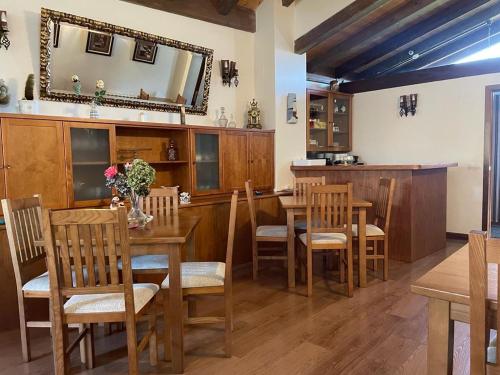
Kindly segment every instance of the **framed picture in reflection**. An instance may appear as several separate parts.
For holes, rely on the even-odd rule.
[[[100,55],[111,56],[113,46],[114,36],[111,34],[102,33],[89,31],[87,37],[86,52]]]
[[[156,43],[142,40],[137,40],[135,46],[133,56],[133,60],[135,61],[152,64],[156,64],[155,63],[158,47]]]

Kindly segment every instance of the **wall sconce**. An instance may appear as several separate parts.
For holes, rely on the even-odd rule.
[[[7,36],[8,31],[7,16],[7,12],[2,10],[0,10],[0,50],[2,46],[4,46],[6,50],[7,50],[11,43],[10,42]]]
[[[406,118],[410,112],[411,113],[413,117],[416,113],[417,105],[417,100],[418,94],[411,94],[409,95],[404,95],[400,96],[400,109],[399,113],[402,118],[403,114]]]
[[[234,78],[234,83],[235,87],[237,87],[239,83],[238,76],[239,78],[238,69],[236,69],[236,62],[227,60],[221,60],[221,72],[223,83],[224,86],[229,85],[227,86],[231,87],[231,83]]]

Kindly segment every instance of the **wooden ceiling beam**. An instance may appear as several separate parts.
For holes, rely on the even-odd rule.
[[[441,6],[449,0],[423,0],[417,1],[409,0],[404,2],[397,8],[377,21],[369,25],[360,32],[336,45],[327,49],[324,53],[319,53],[318,56],[308,61],[308,72],[319,72],[326,68],[339,65],[356,55],[364,51],[381,42],[432,11]]]
[[[355,1],[314,28],[307,33],[296,40],[294,48],[295,53],[302,54],[315,46],[328,39],[333,35],[358,21],[384,4],[392,0],[355,0]]]
[[[214,5],[220,15],[228,15],[238,2],[238,0],[211,0],[213,5]]]
[[[341,83],[340,88],[341,92],[353,94],[384,89],[411,85],[459,78],[463,77],[480,75],[496,73],[500,72],[500,58],[492,59],[460,64],[442,66],[402,73],[383,76],[370,79]]]
[[[441,11],[425,19],[421,22],[408,28],[396,35],[353,58],[339,66],[333,67],[335,72],[335,76],[344,78],[353,76],[360,71],[364,70],[362,68],[375,61],[383,60],[385,56],[389,57],[392,52],[406,48],[420,38],[449,23],[455,21],[469,12],[489,2],[489,0],[459,0],[452,3]]]
[[[500,22],[497,21],[491,25],[491,31],[487,24],[473,31],[455,39],[425,54],[421,55],[417,58],[395,70],[394,73],[399,73],[416,70],[427,67],[434,63],[439,63],[440,60],[455,55],[459,52],[481,42],[486,41],[490,38],[494,38],[500,35]]]
[[[236,29],[251,32],[256,32],[256,27],[255,12],[251,9],[239,6],[234,7],[230,13],[224,16],[218,13],[211,1],[203,0],[140,0],[121,0],[131,3],[159,10],[180,15]]]
[[[438,33],[434,34],[409,48],[402,51],[381,62],[370,67],[356,76],[360,78],[373,77],[385,74],[389,74],[412,60],[408,53],[410,49],[421,56],[427,51],[435,50],[437,46],[442,45],[449,41],[453,40],[458,35],[462,34],[467,31],[476,29],[480,25],[500,14],[500,2],[496,2],[490,6],[479,10],[471,16],[464,19]]]
[[[288,7],[296,0],[282,0],[282,5],[286,7]]]

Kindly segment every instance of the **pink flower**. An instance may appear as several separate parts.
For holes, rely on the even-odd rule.
[[[118,172],[118,170],[117,166],[111,166],[105,170],[104,174],[106,178],[110,179],[116,176]]]

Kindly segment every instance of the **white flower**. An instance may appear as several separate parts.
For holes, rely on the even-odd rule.
[[[104,81],[102,80],[97,80],[96,84],[96,88],[101,89],[101,90],[104,89]]]
[[[79,76],[75,74],[74,76],[73,74],[71,78],[73,82],[78,82],[80,81]]]

